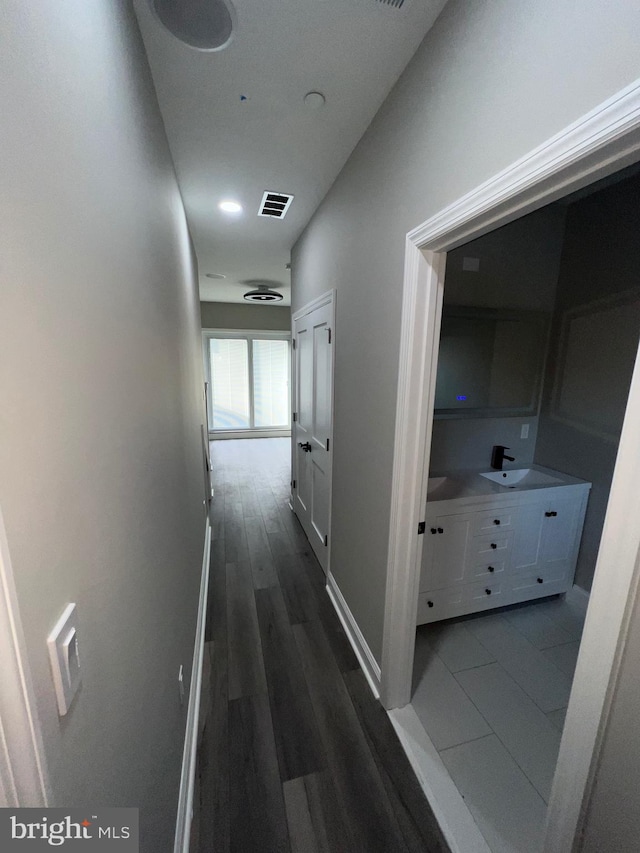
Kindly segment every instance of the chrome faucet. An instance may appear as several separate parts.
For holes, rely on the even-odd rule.
[[[516,458],[506,455],[504,451],[511,448],[500,445],[493,446],[491,461],[491,467],[500,471],[503,469],[503,464],[504,460],[515,461]]]

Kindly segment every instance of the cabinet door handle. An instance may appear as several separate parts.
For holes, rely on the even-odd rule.
[[[430,530],[431,534],[436,534],[437,532],[436,528],[431,528]]]
[[[557,512],[555,511],[548,511],[544,513],[546,517],[557,517]]]
[[[543,582],[543,578],[538,577],[537,579],[537,583],[542,584]]]
[[[492,592],[488,587],[487,589],[486,587],[485,592],[487,595],[491,595],[492,593]]]
[[[438,533],[441,534],[444,532],[443,529],[444,528],[438,527],[437,530]]]
[[[431,608],[434,606],[433,601],[429,600],[427,603],[428,607]]]
[[[488,566],[488,571],[491,573],[495,572],[493,571],[495,570],[493,566]]]
[[[500,525],[501,523],[500,519],[494,519],[493,521],[494,525]]]
[[[490,547],[492,548],[490,549],[497,549],[497,544],[495,543],[491,543]]]

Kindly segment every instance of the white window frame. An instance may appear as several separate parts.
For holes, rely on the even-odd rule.
[[[209,340],[214,339],[245,339],[248,343],[249,375],[249,406],[251,426],[245,429],[229,430],[211,429],[212,417],[213,394],[210,390],[207,396],[207,425],[209,440],[236,438],[263,437],[287,437],[291,435],[291,332],[283,330],[269,330],[203,329],[202,336],[203,356],[205,376],[209,388],[212,389],[212,382],[209,352]],[[283,340],[288,342],[288,373],[289,377],[288,400],[289,424],[277,427],[257,427],[253,424],[254,418],[253,359],[252,340]]]

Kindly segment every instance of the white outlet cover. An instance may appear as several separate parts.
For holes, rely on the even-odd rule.
[[[521,427],[521,439],[527,439],[529,436],[529,424],[527,423],[528,424],[523,424]]]
[[[78,643],[78,632],[77,609],[75,603],[69,603],[47,639],[52,672],[60,717],[66,715],[77,692],[81,682],[81,676]]]

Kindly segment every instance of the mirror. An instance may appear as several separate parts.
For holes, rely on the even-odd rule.
[[[523,416],[537,412],[543,369],[549,321],[548,315],[537,312],[460,306],[444,306],[442,318],[435,399],[435,418],[447,418]]]

